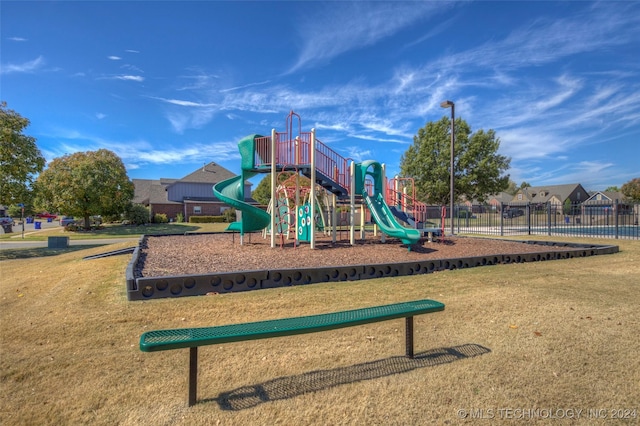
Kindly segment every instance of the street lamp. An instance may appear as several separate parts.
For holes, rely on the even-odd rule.
[[[451,231],[451,235],[454,235],[454,224],[453,220],[454,210],[454,155],[455,135],[454,131],[455,129],[454,125],[455,117],[455,103],[449,100],[444,101],[439,105],[443,108],[451,108],[451,132],[450,155],[450,209]]]

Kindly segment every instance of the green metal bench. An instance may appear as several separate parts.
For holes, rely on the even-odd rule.
[[[142,334],[140,340],[140,350],[147,352],[151,352],[185,348],[190,348],[189,365],[189,381],[188,402],[189,406],[195,405],[197,396],[198,347],[210,345],[318,332],[401,318],[405,318],[406,326],[406,357],[414,358],[413,341],[413,316],[444,310],[445,304],[432,300],[419,300],[388,305],[315,315],[209,327],[176,329],[148,331]]]

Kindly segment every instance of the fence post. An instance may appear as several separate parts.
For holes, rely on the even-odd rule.
[[[500,217],[500,236],[504,236],[504,215],[503,217],[504,211],[504,204],[505,203],[501,202],[501,208],[499,213]]]
[[[527,221],[528,235],[531,235],[531,215],[530,202],[527,202],[527,204],[525,210],[527,217]]]
[[[551,236],[551,226],[552,228],[551,219],[551,205],[550,201],[548,201],[546,202],[547,208],[547,217],[548,231],[548,235]]]
[[[615,224],[615,239],[619,239],[619,211],[620,213],[619,207],[620,209],[619,201],[617,198],[614,203]]]

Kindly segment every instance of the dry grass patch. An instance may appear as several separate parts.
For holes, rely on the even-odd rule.
[[[0,261],[1,376],[0,423],[4,425],[43,424],[388,424],[459,423],[458,410],[491,409],[498,420],[502,409],[582,409],[582,423],[596,423],[586,417],[588,409],[636,409],[637,424],[640,396],[639,326],[640,242],[619,240],[620,254],[458,270],[418,276],[313,285],[212,296],[127,302],[123,276],[129,255],[85,261],[81,257],[123,247],[127,244],[78,251],[45,258]],[[430,297],[446,304],[445,312],[416,316],[416,361],[403,359],[404,331],[402,319],[320,333],[200,348],[199,405],[186,408],[188,350],[144,353],[138,349],[139,334],[150,329],[203,326],[321,313],[410,300]],[[606,244],[612,240],[570,240]]]

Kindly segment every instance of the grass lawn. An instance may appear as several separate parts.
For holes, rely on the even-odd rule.
[[[640,241],[564,238],[560,241],[620,245],[620,254],[456,270],[424,275],[302,286],[207,296],[127,302],[124,275],[129,256],[117,256],[85,261],[81,257],[104,252],[104,247],[93,247],[48,257],[0,260],[0,388],[0,424],[194,425],[419,424],[457,424],[484,416],[484,425],[516,419],[521,423],[555,423],[548,416],[571,417],[579,424],[610,424],[615,415],[633,417],[624,424],[640,423],[640,310]],[[146,330],[214,325],[336,311],[431,297],[446,304],[446,311],[415,317],[415,360],[404,359],[404,323],[402,319],[319,333],[200,348],[199,404],[187,408],[187,349],[145,354],[138,349],[139,336]],[[123,243],[108,246],[114,250],[128,246]]]

